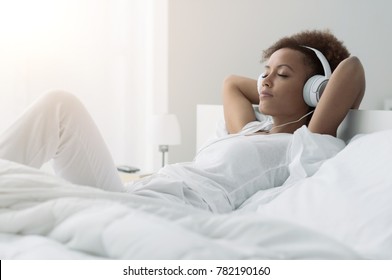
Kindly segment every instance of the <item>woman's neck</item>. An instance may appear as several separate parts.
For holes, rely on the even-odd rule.
[[[310,115],[315,111],[313,110],[301,116],[297,119],[290,121],[283,121],[276,118],[273,118],[273,123],[274,123],[273,127],[268,131],[271,133],[293,133],[299,128],[302,126],[307,124],[309,115]]]

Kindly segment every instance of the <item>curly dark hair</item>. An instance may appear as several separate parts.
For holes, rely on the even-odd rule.
[[[332,73],[341,61],[350,56],[350,53],[344,45],[342,41],[338,40],[329,30],[322,31],[316,30],[304,31],[291,36],[283,37],[267,49],[263,51],[262,57],[262,61],[266,60],[276,51],[283,48],[288,48],[300,51],[305,55],[305,59],[304,63],[308,65],[312,68],[312,75],[319,74],[324,74],[324,72],[321,64],[315,53],[311,50],[302,46],[306,46],[318,49],[328,59]]]

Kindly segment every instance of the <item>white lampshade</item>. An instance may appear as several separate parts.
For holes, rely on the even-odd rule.
[[[173,114],[163,114],[159,115],[154,115],[152,119],[151,128],[150,126],[151,131],[151,135],[153,138],[153,142],[158,145],[177,145],[181,144],[181,135],[179,122],[177,116]]]

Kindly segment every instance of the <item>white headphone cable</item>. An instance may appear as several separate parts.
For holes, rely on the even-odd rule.
[[[271,132],[274,129],[285,126],[291,124],[301,121],[303,119],[314,112],[314,110],[311,111],[301,117],[297,120],[289,122],[279,125],[273,127],[267,132]]]
[[[210,143],[207,143],[205,146],[201,147],[199,151],[197,151],[196,156],[203,150],[215,143],[225,140],[229,139],[230,138],[237,137],[245,134],[236,133],[238,134],[229,134],[225,137],[221,137],[210,141]],[[305,118],[307,116],[314,112],[314,110],[312,110],[297,120],[293,121],[283,124],[273,127],[267,132],[269,132],[276,128],[280,127],[294,123],[298,122]]]

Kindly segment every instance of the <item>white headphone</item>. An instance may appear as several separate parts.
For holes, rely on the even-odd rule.
[[[303,97],[306,104],[312,107],[316,107],[317,104],[324,90],[331,75],[331,69],[329,64],[325,56],[318,50],[307,46],[302,46],[314,51],[322,65],[324,71],[324,75],[315,75],[309,78],[306,82],[303,89]],[[262,83],[264,74],[261,74],[257,81],[257,87],[259,94],[261,93]]]

